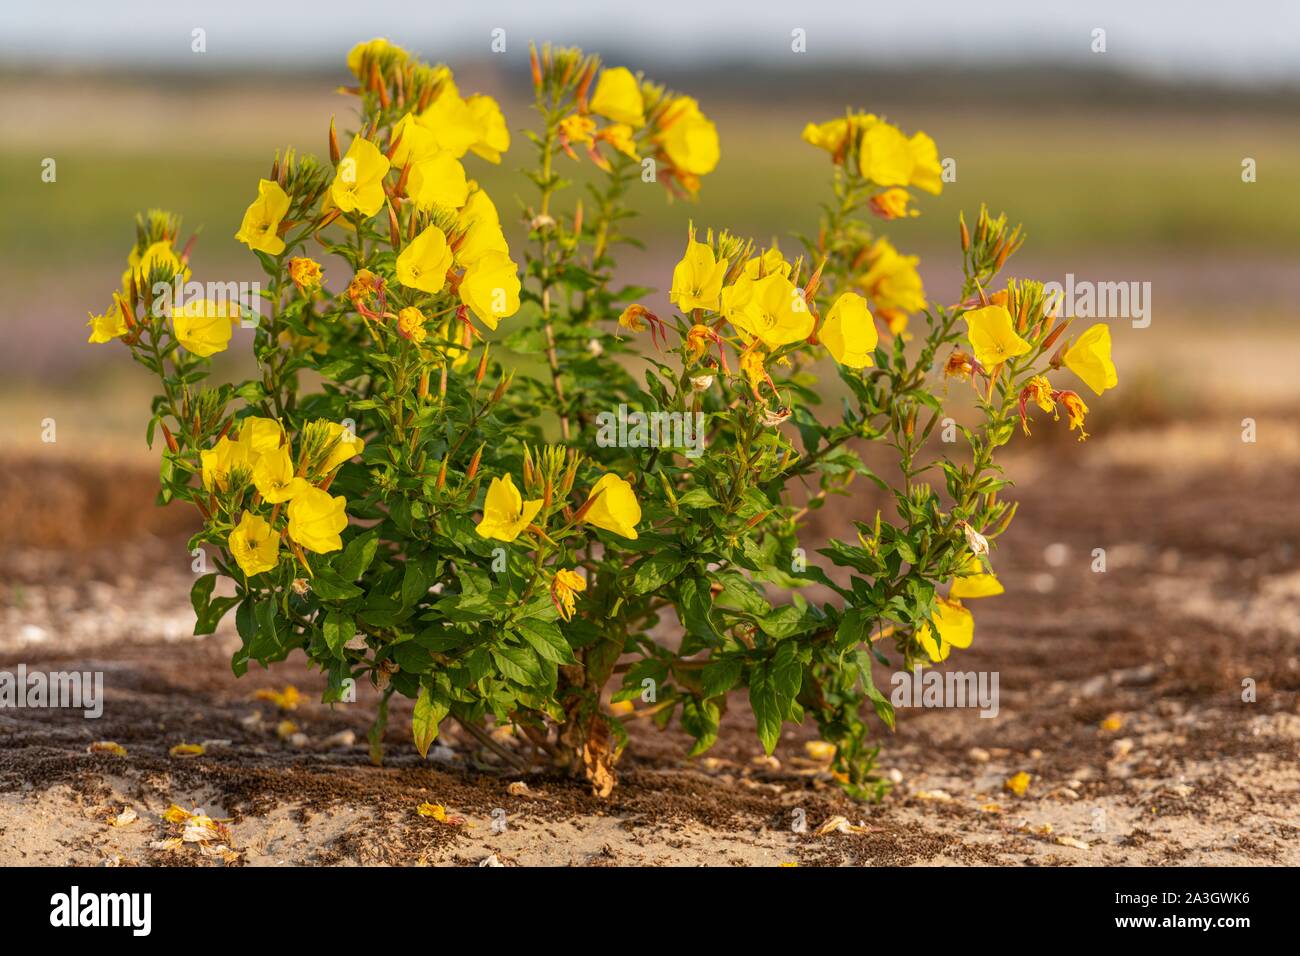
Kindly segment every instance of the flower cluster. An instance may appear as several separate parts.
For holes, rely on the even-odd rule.
[[[1065,366],[1099,395],[1117,383],[1107,328],[1096,325],[1071,341],[1038,283],[998,278],[1022,236],[982,210],[973,233],[962,220],[962,301],[949,308],[927,301],[916,260],[875,233],[875,224],[914,214],[913,191],[938,194],[944,181],[935,141],[862,112],[806,127],[803,139],[831,153],[833,194],[816,235],[794,257],[723,230],[691,228],[668,285],[671,314],[655,315],[615,278],[631,212],[629,190],[654,181],[691,200],[720,160],[718,133],[696,100],[577,49],[530,48],[535,130],[518,225],[526,240],[511,250],[496,202],[471,175],[475,162],[501,163],[511,147],[510,127],[491,96],[462,93],[452,72],[380,39],[357,45],[346,58],[359,110],[344,150],[334,120],[324,136],[328,159],[278,153],[235,234],[264,269],[266,286],[248,297],[190,294],[192,241],[181,244],[179,219],[158,211],[139,218],[126,270],[106,312],[90,317],[90,342],[120,341],[159,381],[147,438],[162,434],[161,501],[188,501],[204,520],[190,547],[211,551],[217,569],[195,582],[196,633],[210,633],[231,609],[241,642],[234,671],[301,652],[327,675],[329,701],[351,681],[368,680],[384,695],[370,743],[378,761],[390,694],[414,697],[413,740],[423,754],[449,719],[483,737],[483,723],[513,724],[532,752],[584,776],[602,796],[612,789],[627,719],[678,720],[702,753],[715,741],[730,690],[746,688],[762,745],[771,752],[785,722],[813,718],[828,743],[834,775],[857,797],[880,793],[867,713],[893,727],[893,708],[872,682],[872,661],[933,665],[974,640],[974,618],[961,602],[1001,593],[989,554],[1014,515],[993,457],[1038,406],[1083,432],[1084,401],[1049,379]],[[861,479],[892,493],[896,517],[858,515],[848,540],[811,541],[808,516]],[[931,444],[953,378],[971,383],[975,410],[960,454]],[[629,409],[655,423],[654,440],[600,441],[602,418]],[[258,370],[244,382],[214,382],[212,357],[231,348],[250,348]],[[585,160],[595,167],[588,198],[569,201],[558,164]],[[861,457],[872,442],[894,455],[900,478],[886,482]],[[837,598],[819,607],[799,592],[814,584]],[[840,415],[814,414],[817,403],[834,393]],[[233,581],[233,596],[216,596],[218,575]],[[662,624],[676,629],[680,641],[657,640]]]

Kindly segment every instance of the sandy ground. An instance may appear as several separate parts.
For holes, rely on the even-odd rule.
[[[5,463],[0,490],[11,523],[21,510],[28,529],[0,559],[0,670],[102,670],[108,700],[98,721],[70,711],[0,710],[0,864],[221,865],[377,864],[488,865],[902,865],[1300,864],[1300,509],[1294,493],[1300,431],[1288,418],[1260,419],[1260,442],[1243,445],[1237,420],[1042,446],[1012,463],[1021,515],[994,557],[1008,594],[978,603],[976,643],[947,666],[1000,672],[1001,708],[995,719],[954,710],[902,710],[896,735],[882,729],[881,768],[896,784],[879,805],[848,802],[805,748],[815,728],[791,728],[772,759],[762,757],[742,694],[733,698],[718,745],[705,757],[685,761],[684,736],[633,722],[616,792],[604,802],[555,772],[507,773],[496,755],[450,730],[425,764],[408,744],[409,706],[394,708],[383,769],[369,765],[365,736],[376,695],[364,687],[356,704],[328,708],[315,702],[323,682],[298,660],[236,680],[227,663],[237,641],[229,621],[211,638],[190,637],[189,568],[181,515],[150,512],[151,475],[123,468],[106,489],[101,465],[78,470],[35,461]],[[172,803],[225,821],[228,858],[205,854],[198,843],[160,849],[180,829],[161,817]],[[254,693],[289,683],[301,689],[305,700],[289,714]],[[203,757],[173,758],[168,749],[181,742],[207,743]],[[1008,791],[1003,782],[1021,770],[1032,777],[1023,798]],[[122,744],[126,756],[87,752],[100,739]],[[446,807],[446,822],[416,812],[426,802]],[[42,529],[39,513],[53,502],[60,518]],[[1106,573],[1092,571],[1094,548],[1106,549]],[[1256,701],[1242,700],[1245,680],[1254,681]],[[123,530],[140,513],[150,514],[146,526]],[[300,737],[277,732],[287,717]],[[844,826],[817,833],[838,815]]]

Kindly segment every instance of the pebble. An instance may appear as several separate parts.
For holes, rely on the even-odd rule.
[[[1130,738],[1122,738],[1113,742],[1111,746],[1111,750],[1113,757],[1117,759],[1122,758],[1131,753],[1134,748],[1134,741]]]
[[[979,763],[985,763],[989,761],[991,757],[990,753],[985,749],[978,747],[972,747],[968,752],[968,757],[972,760]]]

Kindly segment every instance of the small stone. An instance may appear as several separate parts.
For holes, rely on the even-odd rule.
[[[1134,741],[1130,738],[1122,738],[1112,742],[1111,749],[1112,754],[1115,759],[1121,759],[1131,753],[1134,748]]]
[[[896,785],[901,784],[904,779],[902,772],[896,768],[890,768],[886,775],[890,782]]]
[[[968,757],[972,760],[978,763],[987,763],[990,759],[990,753],[985,749],[978,747],[972,747],[968,752]]]

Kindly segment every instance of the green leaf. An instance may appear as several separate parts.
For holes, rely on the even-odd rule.
[[[369,531],[352,539],[334,562],[334,569],[343,580],[353,582],[368,569],[376,554],[379,542],[378,531]]]
[[[782,716],[778,697],[765,664],[758,664],[752,671],[749,689],[749,700],[756,720],[758,735],[766,753],[771,754],[779,740],[782,721]]]
[[[656,591],[680,575],[687,565],[687,559],[679,553],[673,551],[655,552],[635,565],[632,587],[632,593],[639,595]]]
[[[323,629],[324,639],[332,654],[337,658],[342,659],[345,644],[356,634],[356,622],[352,615],[333,610],[328,613],[325,620]]]
[[[321,568],[311,580],[311,587],[314,593],[323,600],[348,600],[364,593],[362,589],[353,584],[328,568]]]
[[[743,663],[739,657],[724,657],[711,662],[701,669],[701,678],[702,694],[706,699],[724,694],[734,688],[740,679]]]
[[[492,657],[502,674],[509,680],[526,687],[540,686],[544,681],[544,676],[539,662],[534,652],[528,648],[515,646],[502,646],[492,650]]]
[[[558,664],[572,664],[576,662],[569,645],[559,627],[554,623],[531,618],[519,621],[516,631],[542,658]]]
[[[422,684],[413,712],[412,725],[415,744],[422,758],[426,757],[429,748],[438,735],[439,724],[449,711],[449,702],[439,693]]]

